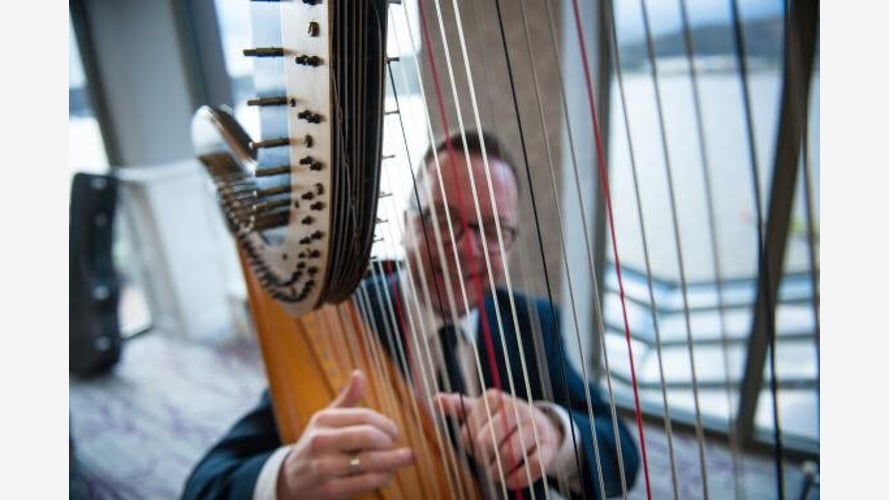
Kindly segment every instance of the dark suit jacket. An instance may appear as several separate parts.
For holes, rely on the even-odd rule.
[[[529,400],[545,400],[539,375],[542,370],[548,373],[552,386],[553,402],[564,407],[579,430],[580,454],[575,458],[579,459],[583,493],[570,495],[576,498],[600,498],[599,474],[595,457],[593,431],[596,435],[605,492],[609,496],[621,494],[617,448],[610,406],[594,384],[587,384],[564,355],[559,327],[558,310],[547,301],[514,294],[519,327],[526,345],[520,346],[524,353],[531,395],[525,391],[526,384],[521,374],[519,353],[508,294],[502,289],[484,299],[499,378],[502,384],[507,384],[506,359],[511,364],[517,397]],[[281,444],[276,428],[270,399],[266,390],[257,406],[239,421],[199,462],[186,482],[183,498],[250,498],[258,475],[265,461]],[[370,312],[377,325],[392,324],[392,319],[383,297],[382,286],[388,287],[390,297],[398,291],[394,278],[371,278],[362,283],[368,295]],[[634,483],[639,467],[639,457],[637,445],[623,423],[617,420],[622,456],[628,488]],[[494,367],[489,365],[484,330],[480,324],[478,339],[485,388],[494,387]],[[539,367],[532,337],[532,316],[538,315],[546,366]],[[496,328],[495,304],[499,305],[503,320],[505,349]],[[587,388],[595,421],[591,426],[587,404]],[[381,334],[382,343],[391,353],[391,345],[387,335]],[[533,486],[543,499],[542,480]],[[524,498],[531,498],[526,490]],[[572,434],[566,430],[566,439]]]

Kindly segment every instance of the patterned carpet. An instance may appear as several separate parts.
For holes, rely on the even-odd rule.
[[[120,363],[108,375],[88,380],[71,378],[69,384],[70,419],[74,458],[71,462],[71,499],[174,499],[180,497],[184,482],[192,467],[210,445],[244,412],[256,403],[265,383],[260,353],[254,342],[245,340],[222,346],[197,345],[154,332],[127,341]],[[660,428],[649,426],[645,430],[652,498],[673,498],[667,438]],[[698,448],[693,436],[674,434],[674,447],[677,463],[679,496],[683,499],[703,498]],[[707,483],[711,498],[735,498],[735,481],[731,455],[723,445],[707,443]],[[744,457],[741,490],[744,498],[757,499],[777,498],[774,464],[767,458]],[[787,465],[785,469],[785,498],[799,498],[804,483],[798,467]],[[640,475],[628,498],[647,498],[644,475]],[[817,488],[806,498],[818,498]]]

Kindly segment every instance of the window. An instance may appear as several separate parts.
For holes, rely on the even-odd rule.
[[[69,185],[75,173],[107,174],[111,171],[99,122],[94,112],[86,76],[73,26],[69,18],[69,119],[68,124],[69,146]],[[120,276],[122,283],[118,314],[120,323],[121,335],[126,338],[144,331],[149,327],[151,319],[145,295],[138,279],[141,262],[131,243],[130,229],[121,215],[120,205],[123,200],[118,200],[118,215],[114,219],[112,252],[116,270]]]
[[[69,120],[68,124],[69,144],[69,168],[72,173],[79,171],[95,173],[108,173],[109,167],[99,124],[93,112],[82,63],[73,27],[69,22],[69,85]]]
[[[691,71],[684,41],[682,10],[678,1],[647,3],[650,26],[646,28],[639,1],[623,0],[614,5],[620,66],[615,62],[611,87],[610,146],[610,184],[638,386],[643,409],[661,415],[667,403],[674,418],[691,423],[696,416],[724,431],[739,414],[740,387],[746,378],[747,344],[753,323],[757,288],[758,260],[757,215],[743,101],[729,4],[686,2],[695,73]],[[812,240],[817,253],[817,200],[813,200],[815,235],[807,239],[805,206],[798,187],[776,318],[782,430],[817,442],[817,361],[814,337],[812,274],[807,249]],[[781,97],[784,11],[781,2],[756,1],[741,6],[763,217],[767,218]],[[632,405],[632,382],[614,261],[609,240],[606,254],[605,341],[610,357],[610,374],[622,399]],[[810,186],[817,186],[818,78],[815,72],[810,108]],[[760,431],[773,426],[767,373],[754,422]],[[646,29],[650,30],[655,56],[648,53]],[[699,135],[696,99],[701,111]],[[653,277],[650,291],[646,276]],[[660,91],[660,110],[655,92]]]

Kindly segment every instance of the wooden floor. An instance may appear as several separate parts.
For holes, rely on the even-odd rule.
[[[256,403],[265,385],[265,378],[258,349],[253,341],[243,340],[221,346],[196,345],[155,331],[130,340],[125,344],[121,361],[110,374],[92,380],[69,379],[69,404],[73,447],[71,499],[174,499],[180,497],[185,479],[203,453],[239,416]],[[738,498],[761,499],[778,498],[774,464],[769,458],[748,456],[737,458],[742,475],[737,479],[731,453],[720,443],[706,443],[708,498]],[[662,429],[650,425],[644,429],[652,498],[674,498],[668,441]],[[674,452],[678,477],[677,488],[681,499],[704,498],[698,445],[693,436],[673,434]],[[804,481],[798,467],[789,464],[784,467],[785,498],[799,498]],[[645,477],[642,473],[628,498],[647,498]],[[806,498],[818,498],[817,488]]]

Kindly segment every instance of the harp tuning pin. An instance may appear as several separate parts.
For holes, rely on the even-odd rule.
[[[247,106],[271,106],[286,105],[292,101],[295,105],[295,101],[291,99],[290,100],[285,96],[274,96],[270,97],[264,97],[247,100]]]
[[[385,155],[381,157],[381,160],[385,161],[386,160],[393,159],[397,156],[394,154],[388,154],[390,155]]]
[[[320,26],[318,22],[313,21],[309,23],[307,30],[307,34],[313,37],[315,37],[319,36],[320,32]]]
[[[273,176],[286,174],[290,173],[290,165],[280,165],[280,166],[258,169],[254,172],[257,177]]]
[[[257,191],[256,196],[259,197],[266,197],[290,192],[290,185],[286,184],[265,189]],[[288,202],[285,204],[289,205],[289,200],[285,200]]]
[[[250,143],[251,149],[255,151],[261,148],[268,148],[272,147],[285,146],[290,144],[290,137],[284,137],[282,138],[273,139],[262,141],[255,141]]]
[[[243,49],[243,53],[245,56],[260,57],[279,57],[284,55],[284,51],[283,47],[261,47],[257,48]]]
[[[391,192],[383,192],[379,194],[379,198],[382,199],[393,195],[392,194]]]

